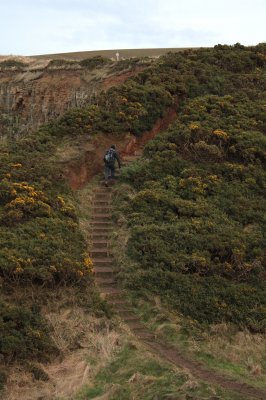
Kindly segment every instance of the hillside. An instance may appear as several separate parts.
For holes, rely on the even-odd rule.
[[[98,93],[102,90],[107,90],[114,85],[118,85],[131,76],[144,69],[153,61],[136,58],[113,63],[110,59],[99,56],[77,60],[44,58],[40,60],[36,58],[11,57],[0,59],[0,127],[3,135],[9,133],[20,135],[35,130],[41,125],[60,116],[69,109],[75,107],[81,107],[93,103]]]
[[[55,54],[37,55],[33,56],[33,58],[42,59],[61,59],[80,60],[99,56],[104,57],[111,59],[116,60],[117,58],[116,54],[119,53],[120,60],[134,58],[143,58],[147,57],[152,58],[157,58],[169,52],[177,52],[187,50],[184,48],[151,48],[151,49],[148,48],[144,49],[124,49],[102,50],[64,53]]]
[[[114,254],[116,259],[117,283],[127,291],[129,300],[146,325],[164,342],[183,350],[212,368],[225,369],[235,377],[265,388],[265,298],[265,203],[262,198],[265,193],[265,80],[266,48],[264,44],[249,48],[238,44],[166,54],[156,61],[142,60],[122,61],[115,65],[99,57],[90,70],[96,73],[110,68],[114,84],[72,109],[70,98],[57,113],[59,117],[51,120],[37,130],[27,129],[17,134],[12,120],[3,120],[0,170],[0,261],[1,291],[0,348],[2,369],[1,380],[11,386],[14,369],[24,368],[35,377],[41,374],[43,381],[53,379],[46,362],[53,363],[80,349],[90,348],[91,366],[95,366],[90,397],[81,394],[79,398],[91,398],[104,392],[108,379],[116,383],[119,366],[114,363],[108,371],[108,363],[116,357],[128,364],[136,356],[136,366],[142,355],[126,344],[125,332],[121,332],[108,304],[102,300],[94,283],[93,267],[89,252],[91,240],[88,231],[88,220],[91,214],[91,201],[95,188],[93,177],[100,171],[102,154],[106,146],[116,142],[122,155],[144,149],[143,157],[123,169],[120,181],[114,189]],[[93,360],[93,350],[88,344],[93,339],[86,333],[92,325],[99,336],[115,340],[102,365]],[[185,378],[180,376],[180,386],[174,386],[172,372],[156,362],[155,368],[150,361],[147,373],[155,377],[159,369],[165,379],[161,389],[146,377],[151,398],[171,382],[173,393],[177,394]],[[65,341],[63,320],[57,326],[55,321],[65,315],[65,321],[75,327],[74,309],[77,313],[76,336]],[[143,380],[130,389],[119,380],[120,389],[129,399],[135,390],[140,399]],[[212,398],[211,392],[196,384],[195,399]],[[73,83],[66,78],[65,61],[63,71],[54,73],[68,81],[70,94]],[[243,350],[236,350],[237,339],[243,334],[247,339],[242,344]],[[222,393],[220,398],[237,399],[232,393]],[[92,87],[90,82],[82,88],[85,97]],[[80,68],[71,64],[70,69],[87,68],[87,61]],[[131,376],[139,370],[131,365]],[[126,79],[113,79],[122,73]],[[75,194],[71,188],[84,188]],[[79,338],[77,326],[82,327]],[[105,81],[100,78],[100,89]]]

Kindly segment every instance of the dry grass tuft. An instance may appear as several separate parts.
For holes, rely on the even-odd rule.
[[[188,379],[181,387],[181,390],[187,391],[188,390],[194,390],[200,387],[200,384],[196,381],[192,379]]]
[[[52,313],[47,313],[46,317],[53,329],[53,338],[64,356],[63,360],[59,359],[48,365],[40,365],[50,378],[49,382],[34,381],[30,373],[26,373],[21,367],[16,367],[10,375],[7,387],[7,394],[4,400],[36,400],[42,398],[46,400],[53,400],[57,398],[67,399],[81,388],[88,380],[92,380],[97,373],[108,364],[116,352],[120,350],[121,346],[121,333],[113,329],[109,321],[103,318],[96,318],[85,313],[81,308],[75,307]]]
[[[252,364],[248,366],[249,372],[250,370],[251,375],[258,376],[262,374],[262,369],[261,365],[255,364],[257,365],[252,365]]]
[[[13,61],[23,62],[25,64],[30,64],[36,61],[35,59],[30,57],[18,55],[0,55],[0,62],[12,60]]]
[[[260,364],[265,353],[266,344],[264,335],[256,334],[252,334],[247,331],[233,332],[233,328],[228,324],[220,324],[217,326],[212,326],[211,331],[213,332],[204,343],[206,351],[209,351],[217,357],[233,363],[238,363],[247,365],[248,367],[251,356],[254,363]]]
[[[158,378],[154,376],[144,375],[138,372],[136,372],[128,379],[128,383],[138,383],[143,385],[144,384],[148,384],[153,382],[158,379]]]

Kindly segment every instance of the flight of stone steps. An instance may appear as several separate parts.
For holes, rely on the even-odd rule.
[[[92,206],[91,229],[92,247],[90,253],[94,265],[95,277],[96,283],[102,296],[110,303],[114,312],[118,314],[127,324],[132,332],[137,336],[144,339],[154,338],[154,335],[148,331],[140,321],[139,317],[134,313],[126,299],[126,292],[120,288],[115,279],[115,275],[113,271],[114,258],[112,254],[111,243],[113,226],[112,215],[112,187],[105,187],[103,181],[95,190]],[[122,161],[122,167],[135,161],[141,154],[130,156],[125,156]]]
[[[242,399],[255,398],[261,400],[266,398],[265,390],[236,380],[229,375],[227,376],[216,371],[208,369],[197,360],[192,360],[184,355],[177,349],[165,344],[160,343],[155,337],[141,322],[139,318],[134,312],[126,298],[126,293],[115,280],[115,275],[113,271],[114,260],[111,247],[113,226],[112,215],[112,187],[104,187],[104,180],[96,189],[94,195],[92,208],[91,229],[92,247],[90,253],[94,265],[95,277],[96,283],[102,296],[109,302],[113,310],[128,326],[133,334],[145,343],[146,347],[152,352],[162,357],[177,366],[189,370],[197,378],[202,380],[225,388],[243,395]],[[122,160],[124,165],[134,162],[140,155],[126,157]]]

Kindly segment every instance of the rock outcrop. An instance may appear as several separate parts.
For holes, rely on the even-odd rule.
[[[6,132],[19,135],[30,130],[34,130],[40,125],[63,114],[68,109],[74,107],[81,107],[92,102],[95,98],[100,90],[107,90],[112,86],[123,83],[126,79],[140,71],[144,66],[137,68],[133,71],[128,69],[123,71],[117,72],[112,64],[101,68],[97,68],[93,70],[78,68],[74,69],[68,68],[49,68],[45,67],[36,69],[30,68],[22,70],[14,70],[10,69],[0,70],[0,127],[2,136]]]

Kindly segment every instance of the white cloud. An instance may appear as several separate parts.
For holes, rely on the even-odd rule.
[[[26,0],[22,2],[18,0],[11,0],[0,3],[0,53],[33,54],[86,50],[119,48],[209,46],[219,43],[226,43],[231,44],[239,42],[247,45],[265,41],[266,37],[265,25],[266,5],[265,1],[259,0],[220,0],[136,0],[129,2],[118,0]]]

